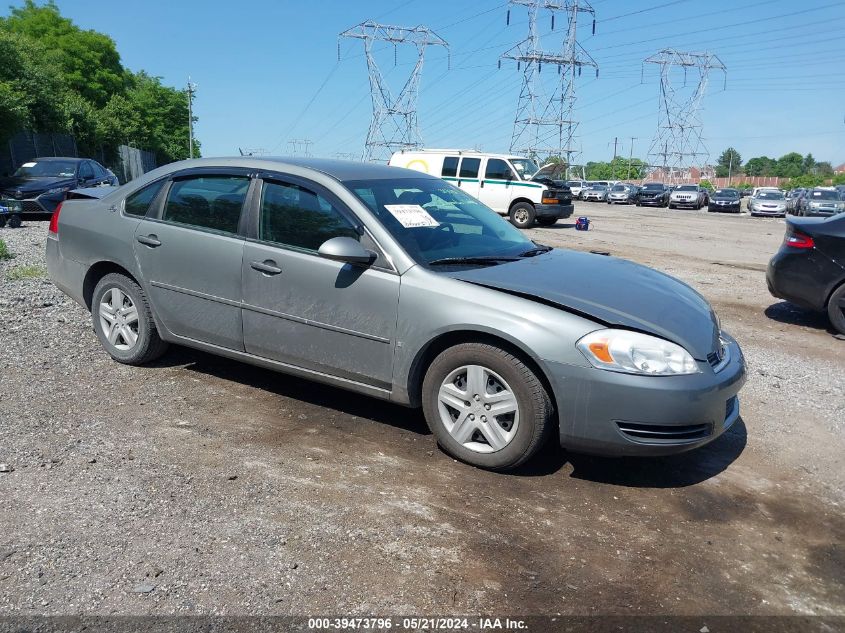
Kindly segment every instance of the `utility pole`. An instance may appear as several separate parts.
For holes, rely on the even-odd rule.
[[[731,185],[732,175],[732,165],[733,151],[729,152],[729,168],[728,183],[728,187],[732,186]]]
[[[189,123],[189,158],[194,158],[193,124],[192,105],[194,95],[196,91],[197,85],[192,83],[189,75],[187,86],[188,103]]]
[[[644,60],[644,64],[654,64],[660,66],[660,78],[658,126],[648,154],[653,165],[659,157],[663,160],[659,164],[670,182],[674,182],[689,167],[702,167],[706,164],[709,153],[704,143],[702,132],[703,126],[699,114],[702,100],[707,88],[710,70],[720,70],[726,78],[726,67],[717,56],[708,52],[700,53],[679,52],[673,49],[664,49]],[[687,87],[688,74],[696,70],[697,80]],[[678,86],[678,81],[682,76],[683,84]]]
[[[613,146],[614,146],[613,157],[611,163],[613,167],[612,176],[610,177],[615,178],[616,176],[616,166],[615,161],[617,157],[618,137],[614,137]]]
[[[373,112],[365,144],[364,159],[387,161],[394,150],[420,148],[422,141],[418,125],[417,104],[420,80],[425,51],[428,46],[443,46],[449,52],[449,44],[426,26],[406,27],[385,25],[367,21],[353,27],[339,34],[339,38],[362,39],[367,63]],[[396,66],[398,44],[414,45],[417,52],[417,60],[408,78],[397,97],[393,96],[375,59],[373,47],[374,42],[386,42],[394,47],[394,66]],[[340,45],[338,41],[338,59],[340,59]]]
[[[634,141],[638,139],[635,137],[630,137],[631,139],[629,158],[628,166],[628,170],[626,180],[630,180],[631,169],[632,163]]]
[[[523,71],[523,82],[515,116],[510,151],[530,155],[558,155],[566,161],[567,166],[572,166],[578,153],[575,142],[578,123],[575,119],[576,81],[584,67],[594,68],[598,77],[598,65],[577,41],[577,22],[580,13],[592,15],[592,30],[595,34],[595,12],[586,0],[509,0],[510,5],[526,7],[528,12],[528,37],[500,57],[499,68],[503,59],[515,61],[518,70]],[[567,19],[567,29],[561,53],[549,53],[542,49],[537,31],[537,17],[541,9],[551,14],[551,29],[555,30],[555,13],[563,13]],[[557,73],[547,71],[549,90],[545,92],[540,76],[544,65]],[[508,10],[506,23],[510,24],[510,8]]]

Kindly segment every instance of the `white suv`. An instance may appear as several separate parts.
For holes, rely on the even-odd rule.
[[[699,185],[686,184],[677,186],[670,194],[668,207],[672,209],[681,207],[697,209],[701,209],[704,205],[706,199],[706,195],[704,191]]]

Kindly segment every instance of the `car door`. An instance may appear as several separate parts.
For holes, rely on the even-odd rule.
[[[354,215],[328,190],[317,184],[297,177],[274,174],[264,178],[260,193],[256,194],[250,235],[245,245],[242,272],[244,301],[243,316],[245,348],[247,352],[309,370],[388,389],[392,381],[392,366],[400,283],[400,278],[382,256],[372,266],[356,265],[322,258],[317,251],[324,242],[335,237],[350,237],[360,241],[371,250],[377,248]]]
[[[239,351],[243,351],[243,332],[241,316],[241,273],[244,243],[241,215],[251,184],[251,179],[245,170],[196,170],[175,175],[159,198],[154,210],[143,219],[136,228],[134,250],[151,303],[158,317],[169,330],[179,336]]]
[[[479,200],[487,206],[500,213],[507,213],[510,207],[510,203],[513,197],[514,183],[519,182],[506,160],[493,158],[487,158],[484,167],[483,177],[480,184]]]
[[[470,195],[478,199],[480,195],[480,171],[482,159],[478,157],[462,157],[459,165],[458,174],[458,187]]]

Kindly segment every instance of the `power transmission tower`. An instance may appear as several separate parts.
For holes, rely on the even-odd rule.
[[[703,140],[703,126],[699,114],[702,100],[707,89],[710,70],[721,70],[726,82],[726,68],[718,57],[710,53],[695,53],[681,52],[671,49],[664,49],[645,59],[644,63],[660,65],[660,82],[658,126],[648,154],[652,168],[658,167],[663,170],[663,177],[674,183],[690,167],[704,167],[709,159],[709,152]],[[682,76],[684,82],[679,85]]]
[[[529,33],[527,38],[502,55],[499,61],[500,68],[502,59],[517,61],[517,69],[523,71],[523,81],[514,122],[510,151],[535,156],[559,156],[570,166],[579,152],[575,142],[578,123],[575,119],[576,81],[585,66],[593,68],[598,78],[598,65],[577,41],[577,26],[579,14],[586,13],[593,17],[592,29],[595,34],[595,12],[586,0],[509,0],[509,4],[526,7],[528,12]],[[542,10],[551,13],[551,26],[553,31],[556,13],[566,14],[567,28],[561,53],[549,53],[542,50],[537,30],[537,15]],[[545,88],[539,77],[544,65],[552,67],[551,78],[546,82],[550,89]],[[509,8],[507,23],[511,22]]]
[[[401,149],[416,148],[422,145],[418,124],[417,105],[420,80],[426,48],[430,46],[443,46],[449,52],[449,44],[426,26],[406,27],[385,25],[367,21],[340,33],[339,38],[362,39],[368,68],[373,111],[365,145],[364,159],[386,161],[392,152]],[[397,48],[401,43],[416,46],[417,59],[409,76],[397,96],[393,96],[375,59],[373,45],[377,41],[389,42],[394,48],[394,66],[397,62]],[[338,59],[340,59],[340,45],[338,41]]]
[[[310,147],[313,143],[313,141],[309,139],[296,139],[288,141],[288,146],[291,148],[290,153],[291,156],[300,156],[300,149],[302,149],[302,155],[307,158],[312,156],[310,151]]]

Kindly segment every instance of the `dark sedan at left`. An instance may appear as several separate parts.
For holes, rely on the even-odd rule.
[[[741,198],[739,190],[730,188],[716,190],[709,198],[708,203],[708,212],[727,212],[740,213],[741,202]]]
[[[845,335],[845,213],[829,218],[788,218],[785,240],[780,249],[770,261],[767,271],[767,285],[772,295],[804,308],[827,313],[831,323],[836,330]]]
[[[47,158],[36,158],[21,165],[10,178],[0,178],[0,221],[4,224],[7,217],[11,226],[19,225],[21,216],[51,215],[60,202],[65,199],[67,192],[78,188],[117,185],[118,181],[116,175],[92,159],[69,157],[49,157]]]

